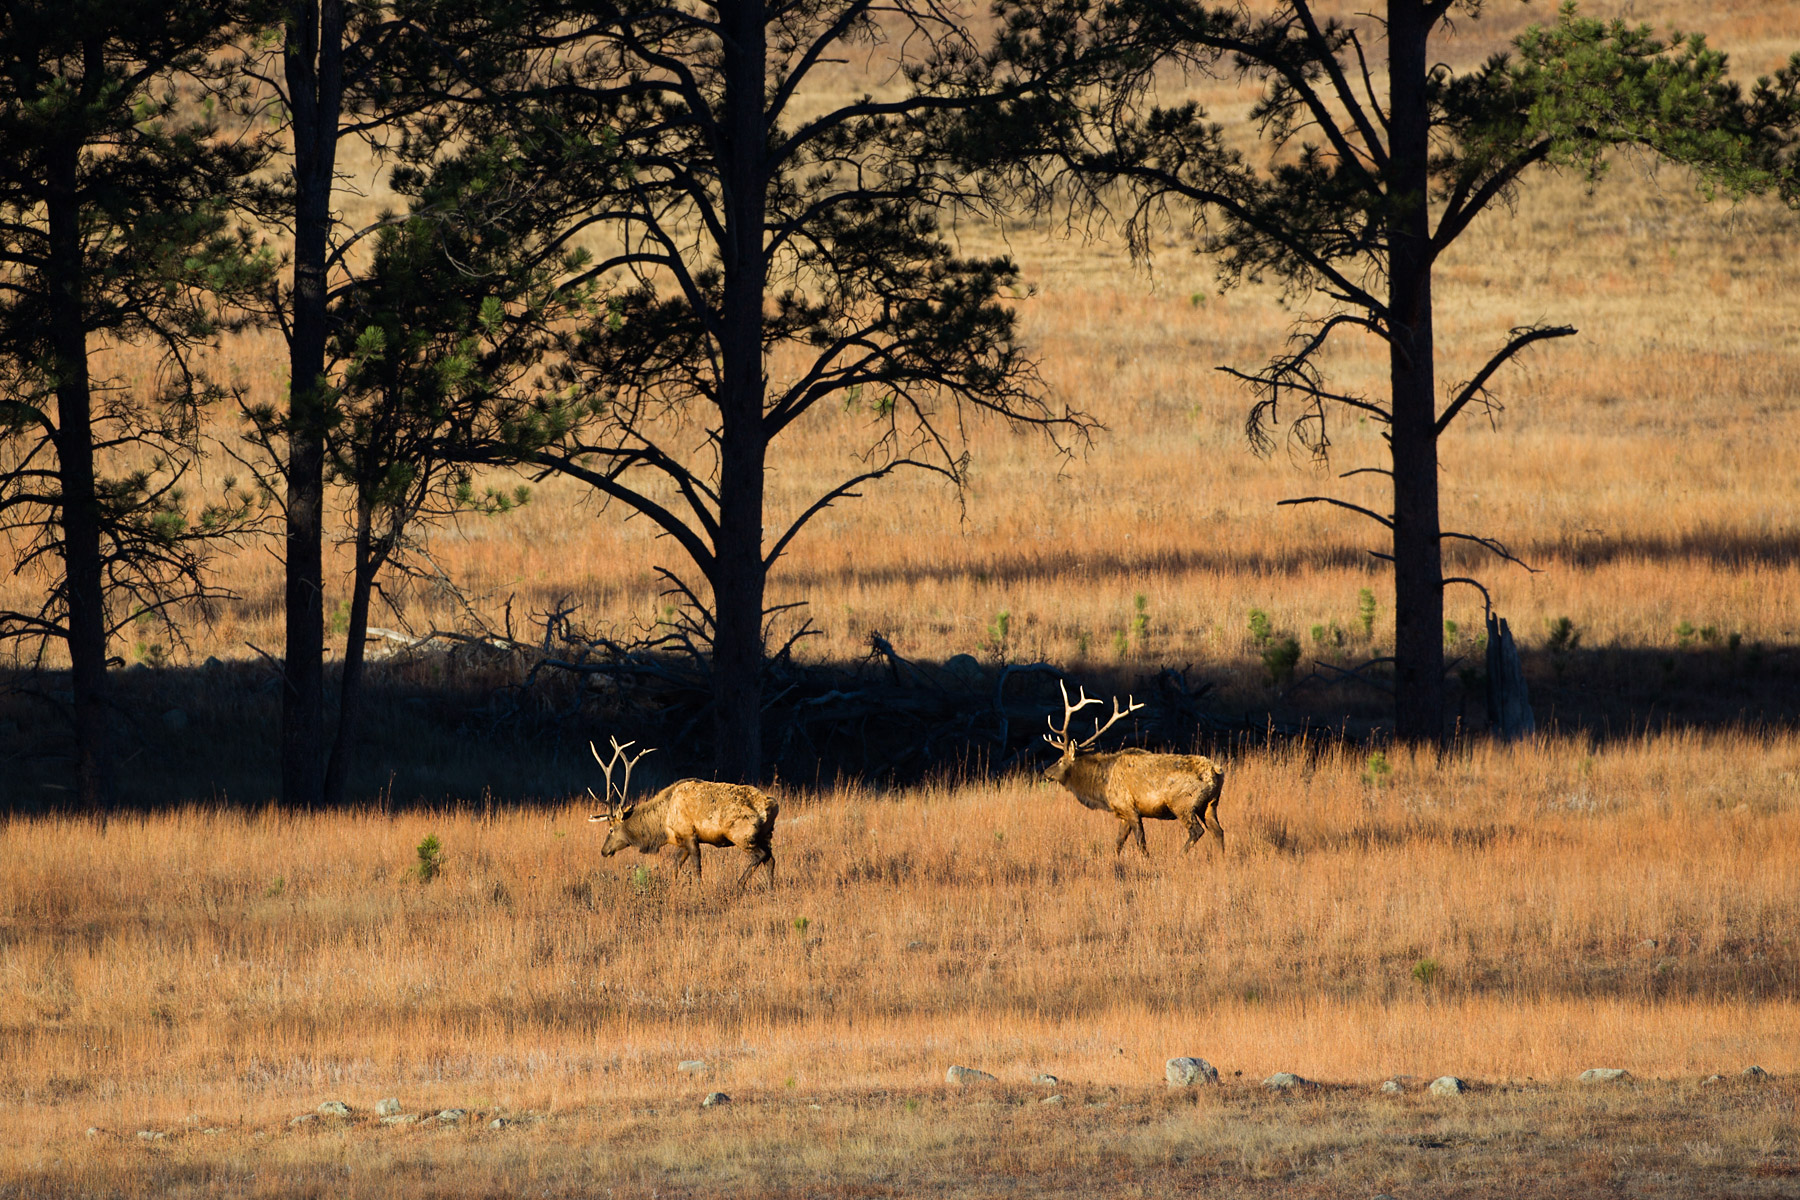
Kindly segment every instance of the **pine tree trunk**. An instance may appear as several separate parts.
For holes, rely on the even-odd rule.
[[[1389,0],[1391,163],[1389,191],[1391,442],[1394,505],[1395,651],[1396,735],[1404,741],[1439,741],[1444,734],[1443,685],[1443,590],[1441,562],[1428,189],[1429,119],[1426,93],[1430,20],[1420,0]]]
[[[768,436],[764,419],[763,308],[766,277],[764,226],[766,213],[765,16],[763,4],[745,1],[720,7],[724,38],[725,85],[722,201],[727,218],[720,344],[722,362],[719,527],[711,576],[715,614],[713,660],[716,733],[715,774],[728,781],[758,782],[762,766],[761,710],[762,626],[765,577],[762,544],[765,464]]]
[[[58,461],[64,567],[66,575],[68,650],[70,656],[76,751],[76,789],[79,805],[93,810],[110,802],[110,766],[107,756],[106,598],[104,589],[100,503],[96,483],[92,404],[84,299],[84,265],[77,191],[80,145],[72,138],[55,149],[47,163],[50,297],[49,308],[58,415],[55,438]]]
[[[341,0],[300,0],[290,7],[283,65],[291,99],[294,146],[295,236],[291,329],[285,568],[286,639],[281,743],[283,798],[290,804],[314,807],[323,800],[323,686],[324,610],[322,556],[324,438],[327,418],[324,385],[327,292],[326,259],[339,116],[343,21]]]
[[[347,632],[347,643],[339,694],[338,722],[324,779],[323,801],[326,808],[341,808],[346,799],[348,773],[354,757],[362,706],[369,610],[374,579],[386,557],[385,549],[375,547],[372,531],[373,516],[370,505],[359,504],[354,559],[352,594]]]

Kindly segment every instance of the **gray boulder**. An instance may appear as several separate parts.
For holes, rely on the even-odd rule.
[[[154,1141],[165,1140],[168,1136],[166,1132],[149,1130],[140,1130],[137,1134],[138,1138],[147,1141]]]
[[[997,1082],[997,1077],[987,1072],[958,1065],[952,1065],[946,1070],[945,1083],[967,1086],[978,1083]]]
[[[396,1126],[413,1124],[420,1121],[424,1118],[419,1114],[394,1114],[379,1118],[381,1124],[385,1126]]]
[[[1438,1078],[1429,1085],[1428,1090],[1432,1095],[1459,1095],[1466,1091],[1466,1085],[1464,1081],[1457,1077],[1445,1075]]]
[[[1040,1103],[1045,1105],[1062,1106],[1065,1102],[1065,1098],[1060,1094],[1053,1094],[1042,1099]]]
[[[678,1072],[686,1074],[703,1074],[709,1069],[709,1064],[704,1060],[682,1060],[677,1065]]]
[[[511,1122],[505,1118],[501,1117],[495,1117],[489,1124],[490,1129],[498,1130],[503,1129],[509,1126]]]
[[[1379,1089],[1382,1093],[1393,1094],[1404,1093],[1405,1087],[1399,1078],[1390,1078],[1382,1083]]]
[[[1578,1077],[1578,1081],[1585,1084],[1616,1083],[1625,1082],[1631,1078],[1627,1070],[1620,1068],[1590,1068],[1582,1072]]]
[[[1061,1082],[1058,1077],[1052,1074],[1044,1073],[1040,1073],[1033,1076],[1032,1081],[1033,1085],[1055,1087]]]
[[[306,1113],[297,1116],[291,1119],[288,1124],[291,1126],[299,1126],[315,1122],[319,1119],[315,1113]]]
[[[1175,1057],[1167,1060],[1165,1064],[1165,1077],[1169,1086],[1176,1087],[1192,1086],[1197,1083],[1216,1084],[1219,1079],[1217,1070],[1204,1059],[1196,1057]]]
[[[1748,1081],[1758,1082],[1766,1080],[1770,1074],[1758,1065],[1752,1065],[1747,1067],[1740,1073],[1740,1077]]]
[[[1310,1088],[1316,1086],[1313,1082],[1295,1074],[1286,1072],[1278,1072],[1266,1078],[1263,1082],[1264,1087],[1273,1091],[1284,1091]]]
[[[731,1103],[731,1097],[725,1093],[716,1091],[708,1094],[702,1101],[702,1107],[707,1108],[719,1107]]]
[[[462,1121],[467,1115],[467,1110],[459,1108],[452,1108],[439,1111],[436,1119],[442,1123],[448,1124]]]
[[[351,1109],[345,1102],[334,1100],[329,1100],[320,1104],[316,1111],[320,1116],[329,1116],[346,1117],[351,1115]]]
[[[397,1098],[385,1098],[377,1102],[375,1109],[377,1116],[384,1117],[398,1115],[401,1111],[401,1105]]]

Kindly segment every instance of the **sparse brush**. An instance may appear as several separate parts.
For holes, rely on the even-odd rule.
[[[443,853],[439,837],[434,833],[425,836],[415,847],[415,863],[411,871],[420,882],[428,883],[436,879],[443,869]]]

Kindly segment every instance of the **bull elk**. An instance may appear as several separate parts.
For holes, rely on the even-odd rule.
[[[755,787],[688,779],[678,781],[637,804],[627,803],[630,774],[635,762],[652,751],[649,747],[628,758],[625,752],[635,743],[611,740],[611,760],[602,760],[592,742],[589,749],[605,775],[607,812],[590,815],[590,822],[605,822],[610,826],[600,854],[607,858],[630,846],[647,855],[658,854],[663,847],[674,844],[678,851],[674,867],[678,874],[691,856],[697,879],[702,875],[700,846],[738,846],[748,853],[749,863],[738,882],[742,889],[759,866],[768,866],[770,888],[774,887],[775,869],[771,843],[779,803]],[[613,769],[623,763],[623,781],[614,788]]]
[[[1103,753],[1088,753],[1106,730],[1123,717],[1143,707],[1131,701],[1122,709],[1113,700],[1113,715],[1103,724],[1096,718],[1094,734],[1078,741],[1068,732],[1074,713],[1100,700],[1086,697],[1082,688],[1078,702],[1071,704],[1063,685],[1064,718],[1060,729],[1047,718],[1051,731],[1044,739],[1061,752],[1061,757],[1045,771],[1044,779],[1065,786],[1086,808],[1111,812],[1122,824],[1115,850],[1120,853],[1131,837],[1148,858],[1142,819],[1179,819],[1188,831],[1184,852],[1210,830],[1223,854],[1225,841],[1217,810],[1225,772],[1207,757],[1156,753],[1133,748]]]

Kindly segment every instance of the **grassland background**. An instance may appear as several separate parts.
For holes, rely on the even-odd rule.
[[[393,732],[359,794],[400,805],[318,817],[259,809],[272,763],[273,693],[240,687],[279,640],[279,565],[266,542],[226,558],[221,577],[238,595],[171,649],[174,669],[123,672],[121,690],[144,715],[124,768],[165,811],[111,819],[17,817],[0,826],[0,1194],[345,1194],[943,1194],[1256,1192],[1795,1194],[1800,1073],[1800,740],[1793,731],[1800,565],[1795,429],[1800,360],[1799,218],[1763,201],[1702,204],[1686,176],[1622,158],[1602,184],[1542,175],[1456,247],[1438,276],[1441,376],[1466,378],[1512,325],[1546,318],[1582,328],[1506,373],[1493,425],[1466,420],[1445,446],[1446,523],[1502,538],[1543,570],[1533,575],[1472,560],[1526,643],[1540,718],[1598,733],[1368,766],[1367,749],[1317,742],[1235,752],[1223,806],[1229,856],[1177,856],[1169,829],[1151,829],[1152,861],[1113,858],[1107,819],[1021,777],[888,792],[847,786],[784,796],[777,891],[735,896],[727,854],[698,886],[635,858],[603,861],[576,805],[575,754],[469,744],[437,708],[377,708]],[[1343,630],[1345,659],[1381,649],[1356,623],[1357,590],[1389,596],[1368,531],[1343,514],[1274,507],[1320,481],[1289,458],[1255,459],[1240,433],[1246,397],[1212,368],[1261,362],[1297,313],[1258,287],[1225,293],[1173,232],[1147,271],[1113,242],[1022,226],[963,229],[969,249],[1011,249],[1034,291],[1018,308],[1054,394],[1106,423],[1090,447],[1059,461],[1037,440],[977,424],[966,505],[931,480],[896,480],[828,513],[776,569],[772,600],[811,600],[811,657],[854,659],[873,628],[915,658],[979,651],[996,613],[1010,612],[1014,655],[1126,673],[1189,663],[1231,711],[1377,716],[1378,696],[1282,696],[1264,683],[1245,617],[1256,606],[1312,651],[1311,626]],[[549,482],[520,513],[435,531],[431,551],[492,619],[573,598],[590,625],[623,629],[660,609],[652,569],[672,553],[648,528]],[[1773,67],[1800,43],[1790,7],[1764,1],[1583,6],[1710,32],[1746,75]],[[777,451],[772,506],[795,512],[862,442],[855,416],[827,407]],[[10,700],[9,799],[58,777],[44,706]],[[1475,62],[1549,8],[1492,3],[1448,57]],[[263,399],[286,384],[277,339],[258,334],[230,347],[231,370]],[[1479,1085],[1460,1101],[1372,1098],[1380,1078],[1450,1072]],[[460,1105],[481,1116],[454,1127],[381,1128],[365,1114],[387,1094],[417,1111]],[[1162,1059],[1190,1052],[1214,1061],[1227,1083],[1199,1095],[1163,1095]],[[402,591],[412,625],[457,628],[467,617],[442,596]],[[1280,1068],[1338,1085],[1295,1101],[1263,1097],[1254,1082]],[[1373,460],[1377,435],[1354,422],[1333,432],[1343,469]],[[999,1087],[963,1096],[937,1084],[951,1061],[995,1071]],[[1628,1067],[1639,1083],[1602,1094],[1566,1082],[1596,1064]],[[448,869],[429,885],[407,874],[426,832],[444,841]],[[1579,655],[1545,652],[1545,622],[1566,615],[1583,634]],[[287,1124],[329,1097],[360,1113],[337,1126]],[[1698,1082],[1755,1062],[1777,1077],[1764,1087]],[[1377,386],[1378,356],[1352,351],[1339,364],[1354,384]],[[1037,1071],[1067,1079],[1065,1108],[1038,1106]],[[1152,636],[1113,651],[1143,594]],[[1467,631],[1481,613],[1473,592],[1451,592],[1448,614]],[[701,1115],[697,1097],[714,1086],[735,1094],[731,1110]],[[43,581],[10,576],[0,602],[15,607]],[[1213,107],[1241,115],[1250,94],[1218,86]],[[180,737],[156,719],[173,704],[193,715]],[[673,1070],[694,1056],[717,1064],[704,1080]]]

